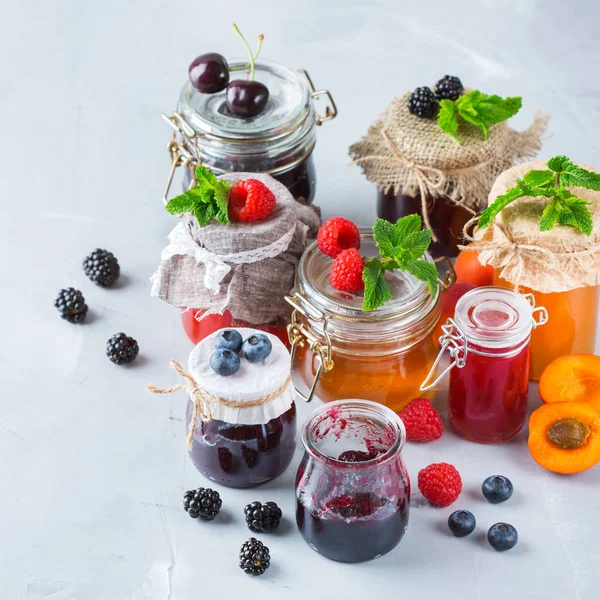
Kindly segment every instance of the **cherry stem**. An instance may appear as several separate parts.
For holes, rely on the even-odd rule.
[[[260,53],[262,47],[262,43],[264,39],[264,38],[263,34],[260,34],[258,38],[258,46],[255,54],[254,55],[254,60],[256,61]],[[241,71],[248,69],[251,65],[252,64],[248,63],[246,65],[238,67],[231,67],[228,69],[230,72]]]
[[[236,32],[240,37],[248,53],[250,60],[250,81],[254,81],[255,69],[255,58],[245,38],[235,23],[233,23],[233,27]],[[259,38],[259,50],[262,43],[261,39],[262,35]]]

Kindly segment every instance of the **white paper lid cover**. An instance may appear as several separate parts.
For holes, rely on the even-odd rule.
[[[285,386],[283,393],[274,399],[262,405],[245,408],[232,408],[213,402],[210,406],[212,413],[212,418],[232,424],[264,424],[289,410],[294,400],[295,392],[290,379],[291,369],[291,360],[290,353],[280,339],[272,334],[251,328],[235,328],[242,336],[244,340],[254,334],[260,333],[268,337],[272,345],[272,352],[263,362],[251,363],[240,354],[241,363],[238,372],[231,376],[221,376],[214,372],[210,366],[210,358],[215,350],[215,339],[222,329],[211,334],[194,347],[189,357],[189,371],[200,387],[214,396],[237,402],[252,402],[275,392]]]

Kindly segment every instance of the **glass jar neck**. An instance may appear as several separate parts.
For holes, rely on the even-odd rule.
[[[341,400],[325,404],[316,410],[305,422],[302,432],[302,441],[306,452],[318,463],[330,469],[341,470],[353,469],[362,471],[380,466],[400,456],[406,437],[404,424],[398,415],[385,406],[366,400]],[[348,462],[338,459],[340,447],[334,453],[333,448],[345,436],[351,437],[353,442],[359,444],[362,440],[368,446],[371,440],[377,442],[380,451],[373,458],[359,462]],[[343,451],[350,450],[345,447]],[[363,430],[361,435],[359,428]]]

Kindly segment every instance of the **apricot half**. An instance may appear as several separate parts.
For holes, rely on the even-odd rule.
[[[541,398],[544,403],[568,402],[584,402],[595,408],[600,415],[600,356],[589,354],[573,354],[560,357],[551,362],[542,373],[539,383],[539,390]]]
[[[528,445],[531,455],[538,464],[551,471],[564,474],[576,473],[589,469],[600,461],[600,417],[593,407],[587,403],[575,402],[561,402],[543,405],[532,413],[529,422],[529,436]]]

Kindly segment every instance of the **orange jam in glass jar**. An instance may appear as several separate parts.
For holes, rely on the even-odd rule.
[[[324,401],[352,398],[376,401],[396,411],[401,409],[411,400],[421,395],[418,388],[430,369],[438,353],[438,345],[433,334],[439,323],[441,312],[440,289],[432,296],[426,284],[407,272],[397,271],[385,274],[394,298],[376,310],[368,313],[362,310],[363,295],[340,292],[331,286],[329,276],[332,259],[319,251],[314,242],[304,253],[298,266],[294,296],[286,298],[295,309],[288,330],[297,370],[310,391],[306,401],[316,395]],[[361,232],[361,254],[369,257],[378,255],[371,232]],[[452,283],[454,274],[451,269],[448,279]],[[426,253],[423,259],[433,262],[432,258]]]
[[[530,380],[538,381],[547,365],[555,359],[568,354],[585,353],[594,354],[600,307],[600,286],[590,286],[580,287],[566,291],[544,293],[521,286],[518,290],[524,294],[528,293],[534,296],[536,305],[543,305],[548,312],[549,320],[546,326],[533,331],[531,341],[531,355]],[[494,285],[515,289],[514,285],[501,278],[496,270]]]

